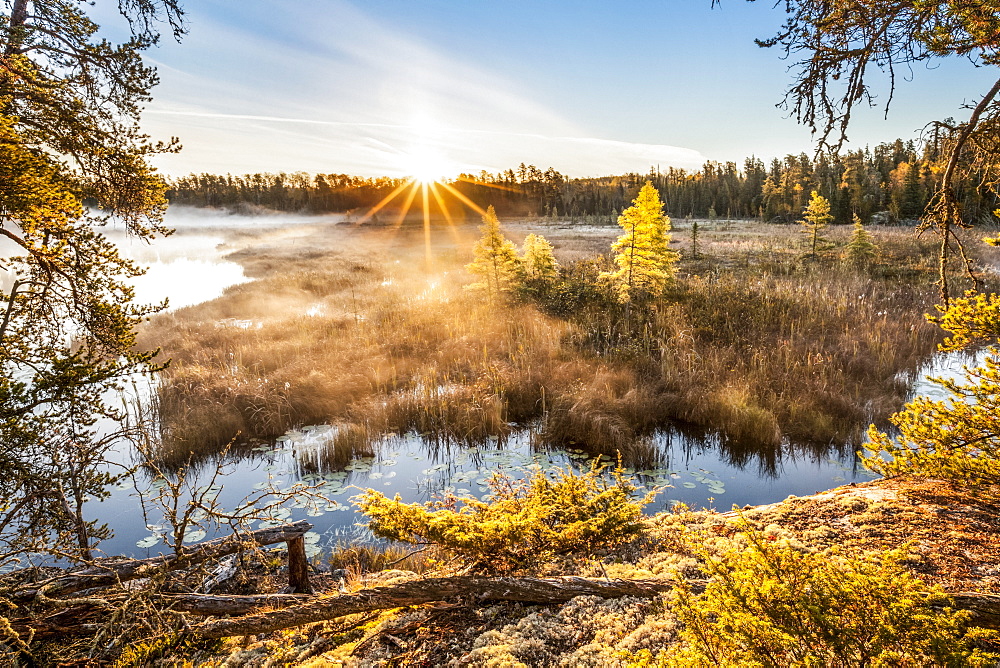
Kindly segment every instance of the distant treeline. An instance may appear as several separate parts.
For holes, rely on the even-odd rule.
[[[745,160],[741,170],[735,162],[708,162],[698,171],[671,168],[644,174],[570,179],[551,168],[543,171],[529,164],[497,173],[464,174],[447,185],[482,207],[493,204],[499,215],[553,217],[612,223],[646,180],[653,181],[671,217],[724,218],[755,218],[797,221],[814,189],[831,201],[835,223],[849,223],[854,212],[865,222],[889,222],[918,219],[934,189],[939,169],[933,145],[898,141],[835,156],[799,154],[772,160],[769,165],[754,157]],[[298,173],[231,175],[194,174],[173,180],[168,196],[177,204],[238,209],[258,207],[287,212],[319,213],[350,212],[360,217],[406,183],[405,179]],[[961,185],[959,193],[966,218],[973,222],[987,219],[1000,204],[995,196],[973,179]],[[379,211],[379,216],[395,215],[408,201],[405,189]],[[459,199],[445,187],[437,188],[452,216],[461,215]],[[421,194],[410,200],[416,211],[421,205]],[[435,197],[427,198],[436,212],[440,210]]]

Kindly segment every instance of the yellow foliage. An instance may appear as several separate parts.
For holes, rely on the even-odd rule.
[[[493,493],[489,500],[450,497],[433,504],[405,504],[397,497],[390,499],[372,489],[367,490],[356,504],[370,519],[369,528],[378,536],[397,541],[438,544],[464,557],[475,570],[501,572],[537,566],[558,554],[588,552],[632,538],[643,531],[641,507],[652,500],[652,494],[636,501],[636,487],[616,469],[612,485],[601,476],[601,468],[577,474],[572,469],[558,470],[551,477],[538,469],[526,480],[517,481],[496,473],[489,483]]]
[[[690,548],[704,560],[703,568],[712,578],[702,594],[696,594],[684,584],[675,592],[670,610],[683,622],[679,644],[655,656],[649,650],[628,657],[630,666],[783,667],[790,666],[830,667],[949,666],[988,666],[999,657],[970,647],[976,639],[996,636],[980,629],[965,630],[966,613],[949,610],[944,592],[927,586],[899,564],[904,552],[890,552],[863,559],[847,559],[836,554],[805,551],[744,525],[745,548],[735,547],[716,555],[709,554],[699,534],[689,536]]]

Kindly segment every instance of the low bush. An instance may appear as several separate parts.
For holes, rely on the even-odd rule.
[[[966,629],[967,613],[949,610],[947,596],[939,589],[929,587],[899,564],[904,555],[899,550],[850,561],[834,553],[808,551],[743,525],[745,543],[711,556],[701,546],[700,539],[692,540],[692,549],[704,559],[703,569],[712,578],[701,595],[682,585],[675,593],[670,611],[683,623],[678,644],[654,656],[649,650],[627,657],[631,666],[787,667],[792,666],[856,667],[895,666],[990,666],[999,656],[974,647],[977,641],[997,635],[981,629]]]
[[[428,504],[404,504],[397,495],[393,500],[370,488],[356,503],[370,519],[369,527],[375,535],[392,540],[420,544],[436,544],[462,557],[474,572],[508,572],[536,567],[558,554],[585,553],[631,539],[643,532],[642,507],[652,500],[652,494],[637,499],[637,488],[616,469],[613,483],[605,479],[599,467],[580,473],[568,468],[548,474],[539,470],[521,481],[497,473],[489,482],[493,494],[485,501],[467,497],[450,497]]]

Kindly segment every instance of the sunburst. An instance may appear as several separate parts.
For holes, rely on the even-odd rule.
[[[447,202],[452,201],[453,208],[466,207],[484,216],[485,210],[452,184],[463,182],[499,189],[508,189],[503,186],[465,177],[451,178],[445,176],[450,173],[455,174],[460,168],[435,151],[422,149],[398,153],[402,170],[408,174],[405,180],[359,218],[356,224],[363,224],[395,200],[402,197],[402,203],[393,226],[394,230],[400,228],[410,212],[419,192],[422,215],[426,260],[429,266],[432,260],[431,239],[431,207],[435,206],[445,220],[449,230],[457,242],[458,236],[455,220]]]

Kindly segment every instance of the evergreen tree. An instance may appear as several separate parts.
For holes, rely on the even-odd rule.
[[[802,224],[810,238],[811,250],[811,255],[816,256],[818,242],[821,238],[819,234],[833,218],[830,212],[831,207],[829,201],[820,195],[814,190],[811,194],[811,199],[803,214],[803,219],[799,222]]]
[[[870,234],[865,230],[859,217],[855,214],[853,217],[853,231],[846,248],[846,259],[852,264],[856,266],[866,266],[874,260],[877,254],[877,247],[873,242]]]
[[[498,219],[492,204],[482,217],[481,237],[474,246],[474,261],[466,266],[469,271],[483,279],[466,287],[470,289],[484,290],[491,299],[512,289],[517,283],[521,273],[521,263],[514,243],[503,236]]]
[[[920,217],[924,209],[924,205],[921,180],[919,167],[917,163],[912,163],[907,165],[907,171],[904,178],[899,211],[900,218],[913,220]]]
[[[171,147],[152,143],[139,131],[138,114],[156,80],[155,72],[141,62],[140,51],[156,42],[156,21],[165,16],[179,36],[181,13],[175,0],[131,0],[118,4],[134,31],[131,40],[117,47],[97,35],[98,27],[83,13],[88,4],[55,0],[12,0],[9,13],[0,17],[0,235],[14,246],[0,260],[0,268],[11,280],[0,288],[0,471],[0,564],[13,555],[45,551],[89,560],[95,542],[108,532],[83,516],[86,497],[103,498],[113,478],[106,461],[117,434],[107,434],[94,427],[100,417],[121,424],[123,415],[106,398],[129,374],[151,370],[151,355],[134,351],[134,328],[152,309],[133,304],[133,290],[124,282],[140,273],[99,231],[109,216],[89,213],[82,204],[86,198],[125,224],[127,230],[143,240],[163,231],[164,185],[145,161],[149,155]]]
[[[558,276],[558,264],[553,253],[553,247],[543,236],[532,233],[526,236],[523,245],[523,267],[524,275],[527,280],[550,282]]]
[[[615,254],[614,260],[620,269],[614,272],[601,274],[601,278],[611,281],[621,302],[634,301],[639,296],[648,297],[660,295],[674,275],[678,254],[669,249],[670,235],[670,220],[663,213],[663,204],[656,189],[647,181],[629,207],[622,212],[617,222],[626,232],[611,246]]]

